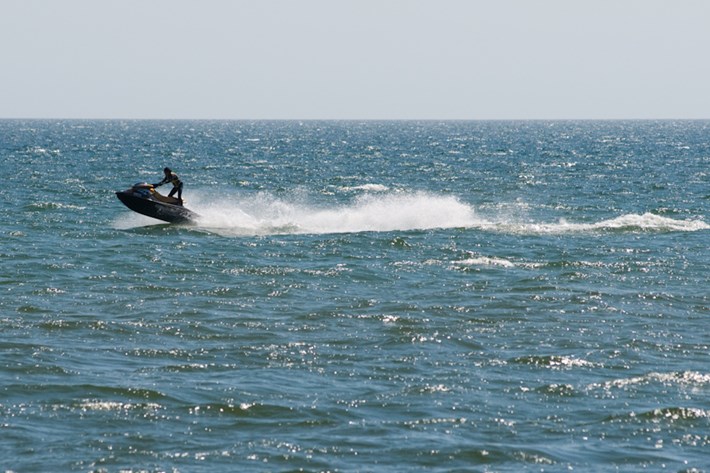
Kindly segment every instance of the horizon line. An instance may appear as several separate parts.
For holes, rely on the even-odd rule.
[[[509,121],[545,121],[549,122],[576,121],[706,121],[710,120],[710,116],[702,118],[676,117],[636,118],[631,117],[625,118],[446,118],[432,117],[410,118],[364,118],[360,117],[348,118],[204,118],[181,117],[177,118],[155,117],[145,117],[141,118],[133,117],[105,117],[101,118],[91,117],[50,117],[0,117],[2,121],[19,120],[35,120],[40,121],[44,120],[77,121],[299,121],[303,122],[326,121],[378,121],[382,122],[391,121],[445,121],[458,122]]]

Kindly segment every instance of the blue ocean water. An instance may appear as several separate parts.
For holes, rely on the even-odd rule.
[[[573,471],[710,472],[710,254],[710,121],[521,122],[387,122],[108,121],[0,120],[0,469],[13,472],[416,471],[464,472]],[[184,180],[186,206],[202,216],[194,225],[171,225],[130,212],[113,195],[139,181],[158,182],[166,165]]]

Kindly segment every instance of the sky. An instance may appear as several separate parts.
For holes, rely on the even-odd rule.
[[[0,118],[246,119],[708,119],[710,115],[710,1],[706,0],[0,0]]]

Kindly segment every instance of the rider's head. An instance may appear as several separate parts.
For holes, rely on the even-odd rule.
[[[167,176],[168,175],[172,172],[170,168],[166,167],[164,168],[164,172]]]

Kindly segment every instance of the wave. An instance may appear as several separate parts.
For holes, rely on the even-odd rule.
[[[553,223],[536,223],[522,222],[514,218],[499,218],[480,215],[473,206],[452,195],[443,195],[426,192],[398,192],[368,184],[360,189],[363,193],[347,203],[334,205],[315,204],[305,196],[293,195],[278,197],[266,192],[248,196],[233,195],[217,199],[197,192],[191,195],[188,206],[202,216],[198,223],[198,228],[225,235],[318,234],[421,230],[441,228],[464,228],[511,234],[558,234],[577,233],[694,231],[710,229],[710,225],[701,220],[678,220],[650,213],[628,214],[594,223],[573,223],[563,220]],[[114,223],[121,228],[157,223],[151,219],[133,217],[129,220],[122,218]],[[470,265],[497,265],[510,266],[510,262],[499,260],[471,260]]]
[[[57,202],[48,202],[33,202],[26,205],[25,209],[29,211],[37,211],[56,210],[60,209],[79,210],[86,210],[86,206],[82,206]]]
[[[473,257],[453,262],[454,267],[479,266],[498,266],[508,268],[516,267],[516,263],[509,260],[503,258],[499,258],[482,256]]]
[[[637,417],[648,419],[653,421],[660,420],[671,421],[705,419],[710,418],[710,410],[691,407],[667,407],[665,408],[659,408],[644,412],[634,415]]]
[[[377,192],[385,192],[391,190],[387,186],[380,184],[365,184],[361,185],[349,187],[345,186],[346,187],[340,187],[340,190],[348,192],[354,191]]]
[[[599,389],[607,390],[618,389],[628,389],[637,386],[647,385],[653,383],[659,383],[668,386],[674,385],[692,388],[704,387],[710,384],[710,374],[707,374],[694,371],[685,371],[683,372],[665,372],[667,373],[654,372],[639,376],[629,378],[617,379],[600,383],[595,383],[586,387],[590,390]]]
[[[76,407],[83,411],[119,411],[142,410],[156,411],[161,409],[161,404],[150,402],[142,402],[136,403],[116,401],[94,400],[82,400]]]
[[[585,367],[596,367],[595,363],[590,362],[586,360],[568,356],[548,355],[529,355],[531,356],[526,356],[514,358],[509,362],[516,364],[528,365],[541,367],[545,367],[557,369],[561,369]]]
[[[650,422],[656,424],[662,423],[675,425],[684,423],[690,426],[695,425],[697,421],[707,421],[710,417],[710,411],[706,409],[693,407],[674,406],[670,407],[657,408],[645,411],[637,412],[633,411],[621,414],[612,414],[604,420],[611,422],[620,422],[624,423],[639,422]]]

